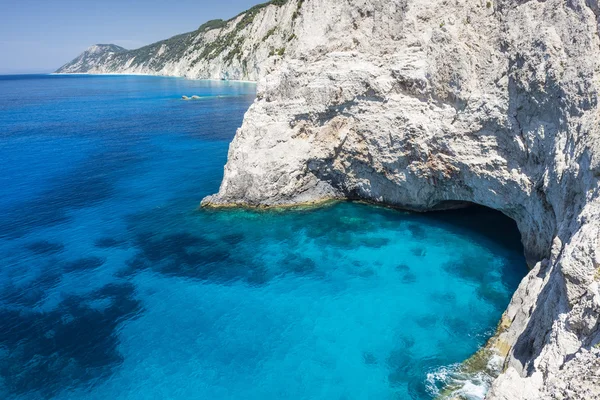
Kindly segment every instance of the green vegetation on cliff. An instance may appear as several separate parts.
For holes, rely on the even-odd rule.
[[[286,4],[289,0],[273,0],[255,6],[228,20],[216,19],[205,22],[194,31],[182,34],[133,50],[118,49],[113,45],[106,45],[106,50],[94,53],[87,51],[76,59],[60,68],[57,72],[87,72],[98,67],[104,67],[105,70],[116,71],[126,68],[130,69],[145,68],[155,71],[160,71],[168,65],[194,53],[200,53],[191,62],[191,67],[202,61],[209,61],[217,58],[225,53],[224,58],[226,64],[230,63],[235,59],[241,60],[243,54],[242,50],[246,38],[240,33],[252,24],[256,16],[266,7],[271,5],[280,7]],[[226,33],[218,32],[214,40],[209,41],[204,37],[209,31],[220,30],[230,27]],[[274,28],[266,38],[274,33]],[[110,46],[114,46],[116,50],[110,50]],[[231,27],[232,22],[236,24]]]

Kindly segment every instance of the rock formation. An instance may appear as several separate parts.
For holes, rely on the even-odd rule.
[[[77,58],[58,69],[55,73],[122,74],[142,74],[185,77],[195,79],[223,79],[256,81],[264,68],[277,62],[285,52],[286,47],[295,39],[292,35],[292,28],[298,15],[298,4],[294,1],[275,0],[256,6],[227,21],[219,20],[210,21],[200,26],[196,31],[183,34],[134,50],[128,50],[115,45],[93,45]]]

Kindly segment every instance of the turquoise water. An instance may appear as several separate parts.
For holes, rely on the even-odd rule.
[[[205,211],[196,209],[202,197],[218,190],[229,143],[254,97],[254,85],[151,77],[93,77],[27,76],[0,78],[0,399],[431,399],[444,381],[433,379],[438,371],[468,358],[487,340],[526,270],[516,226],[499,214],[482,208],[422,215],[351,203],[338,203],[320,209],[279,212]],[[181,95],[200,95],[200,101],[180,101]]]

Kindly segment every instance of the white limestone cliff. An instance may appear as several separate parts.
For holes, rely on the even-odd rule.
[[[214,20],[202,25],[198,30],[184,34],[134,50],[127,50],[115,45],[93,45],[77,58],[58,69],[56,73],[66,74],[75,73],[100,74],[138,74],[185,77],[193,79],[220,79],[257,81],[263,68],[274,65],[294,42],[293,30],[298,14],[298,3],[294,1],[275,0],[255,7],[228,21]]]
[[[500,210],[518,223],[531,271],[518,289],[490,346],[504,359],[502,371],[486,397],[490,399],[600,399],[600,290],[600,110],[597,99],[600,82],[600,9],[598,0],[428,0],[305,0],[298,16],[287,26],[293,36],[282,60],[260,66],[258,95],[230,147],[228,163],[219,193],[204,200],[203,206],[277,206],[316,202],[332,198],[360,199],[418,210],[449,207],[457,202],[471,202]]]

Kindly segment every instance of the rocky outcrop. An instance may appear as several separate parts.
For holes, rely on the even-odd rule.
[[[231,146],[220,192],[203,200],[203,206],[279,206],[335,199],[360,199],[418,210],[446,207],[457,202],[472,202],[500,210],[517,222],[532,270],[521,284],[505,314],[492,347],[504,359],[502,371],[487,396],[491,399],[590,399],[599,394],[598,363],[600,335],[600,207],[599,192],[600,162],[600,112],[598,101],[600,50],[599,0],[451,0],[348,0],[344,1],[306,0],[288,27],[293,38],[281,61],[260,67],[258,94]],[[287,14],[298,5],[292,1],[286,5]]]
[[[124,74],[141,74],[186,77],[196,79],[224,79],[256,81],[264,68],[275,64],[288,49],[293,47],[295,38],[292,33],[302,2],[283,0],[274,0],[254,7],[228,21],[214,20],[201,25],[196,31],[187,33],[134,50],[126,50],[116,45],[94,45],[77,58],[58,69],[55,73]]]
[[[109,63],[120,54],[127,52],[126,48],[111,44],[98,44],[90,47],[83,53],[75,59],[58,70],[57,73],[82,72],[89,72],[99,65],[104,65]]]

